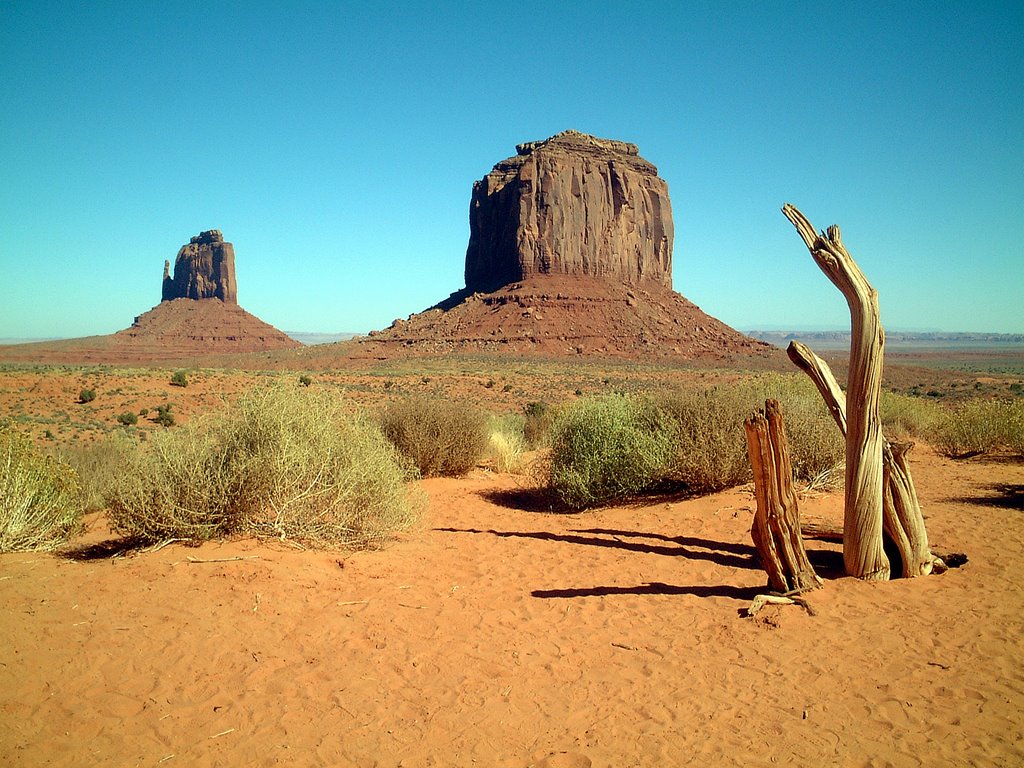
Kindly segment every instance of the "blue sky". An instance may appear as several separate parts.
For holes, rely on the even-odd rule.
[[[846,328],[846,302],[815,266],[779,207],[793,201],[819,229],[838,222],[851,252],[880,293],[883,323],[891,328],[1024,333],[1024,7],[1018,2],[803,3],[799,2],[532,3],[26,2],[0,2],[0,337],[77,336],[115,332],[159,301],[163,262],[199,231],[218,227],[235,246],[240,305],[285,331],[365,332],[426,308],[462,286],[471,186],[523,141],[541,139],[568,128],[636,143],[669,184],[675,219],[674,287],[709,313],[738,328]]]

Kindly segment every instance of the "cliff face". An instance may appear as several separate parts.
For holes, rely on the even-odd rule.
[[[667,185],[657,174],[656,167],[639,156],[637,145],[597,138],[571,130],[545,140],[518,145],[517,155],[498,163],[488,175],[474,184],[470,210],[470,240],[466,257],[465,277],[467,291],[489,292],[529,277],[551,274],[597,277],[633,284],[652,282],[671,288],[673,224]]]
[[[191,238],[190,242],[179,250],[174,265],[174,274],[171,278],[169,262],[165,261],[161,301],[169,301],[180,298],[197,299],[217,298],[228,304],[237,304],[237,287],[236,283],[233,245],[225,241],[220,230],[209,230]]]

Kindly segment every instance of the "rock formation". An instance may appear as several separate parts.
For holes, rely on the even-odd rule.
[[[553,274],[604,277],[631,284],[651,281],[670,288],[673,227],[667,184],[657,174],[656,167],[639,156],[636,144],[600,139],[575,131],[564,131],[546,140],[517,145],[517,155],[498,163],[488,175],[474,184],[470,210],[470,239],[466,257],[465,276],[467,292],[488,292],[535,275]]]
[[[731,360],[737,357],[781,357],[778,350],[745,336],[705,313],[671,288],[673,221],[667,186],[633,144],[566,131],[548,139],[519,145],[517,156],[502,161],[474,185],[470,210],[470,236],[465,265],[466,287],[430,309],[356,341],[365,357],[463,352],[500,352],[546,356],[584,355],[634,359]]]
[[[197,299],[217,298],[228,304],[237,304],[237,288],[235,274],[233,245],[225,241],[220,230],[209,230],[202,232],[179,250],[175,261],[173,278],[170,274],[170,263],[165,260],[162,293],[162,302],[180,298]]]

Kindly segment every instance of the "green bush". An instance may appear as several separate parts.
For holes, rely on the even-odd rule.
[[[337,396],[328,391],[309,393],[278,387],[249,393],[229,412],[206,421],[198,420],[180,430],[159,433],[123,475],[111,504],[111,523],[120,533],[152,541],[173,538],[202,539],[237,533],[293,539],[319,546],[365,547],[381,541],[414,521],[417,506],[405,487],[410,474],[378,428],[361,417],[347,415]]]
[[[82,389],[79,394],[78,402],[83,404],[91,402],[96,399],[96,395],[95,390],[91,389]]]
[[[0,428],[0,552],[56,549],[79,530],[81,510],[76,473],[66,464],[38,452],[27,438],[8,429]]]
[[[172,404],[168,403],[157,406],[154,420],[159,426],[168,427],[175,425],[175,418],[172,412]]]
[[[937,424],[934,429],[932,439],[937,449],[948,457],[961,458],[989,453],[999,450],[1007,450],[1018,455],[1024,455],[1024,403],[1017,401],[995,401],[973,400],[962,404],[952,411],[947,418]]]
[[[613,395],[581,399],[564,410],[553,424],[549,482],[551,487],[567,506],[582,508],[635,495],[650,489],[664,478],[672,460],[676,435],[673,423],[664,412],[649,401],[633,397]]]
[[[308,387],[312,384],[313,380],[309,375],[299,375],[299,384],[304,387]]]
[[[489,436],[484,415],[473,408],[453,402],[414,396],[393,402],[385,409],[381,419],[383,432],[401,453],[410,459],[423,476],[456,476],[464,474],[474,467],[484,456],[489,442]]]
[[[179,387],[188,387],[188,380],[186,371],[182,370],[178,370],[171,376],[170,383],[171,385]]]
[[[128,411],[120,414],[116,418],[119,424],[126,426],[133,426],[137,424],[138,420],[138,416],[133,412]]]

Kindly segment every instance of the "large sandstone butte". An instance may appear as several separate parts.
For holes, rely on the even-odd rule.
[[[359,341],[365,356],[490,351],[556,356],[581,354],[644,359],[726,360],[741,356],[774,357],[779,353],[767,344],[747,337],[705,313],[671,288],[674,226],[666,182],[657,175],[657,168],[640,156],[636,145],[567,131],[545,140],[518,145],[517,155],[500,162],[474,186],[470,210],[470,236],[465,265],[466,287],[433,307]]]
[[[566,131],[543,141],[518,144],[517,155],[497,163],[491,172],[474,184],[470,209],[470,239],[466,257],[465,276],[467,291],[489,292],[536,275],[567,275],[601,277],[631,283],[650,281],[671,288],[673,224],[667,185],[657,174],[656,167],[639,156],[636,144],[600,139],[575,131]]]
[[[218,230],[202,231],[179,250],[175,261],[173,278],[170,274],[170,262],[165,260],[162,293],[162,302],[182,298],[197,300],[211,298],[216,298],[228,304],[237,304],[237,288],[235,274],[233,244],[224,241],[222,232]]]
[[[201,233],[180,249],[175,262],[173,279],[169,274],[169,262],[165,262],[161,303],[137,317],[131,327],[110,335],[0,347],[0,359],[15,361],[114,364],[188,360],[205,356],[299,348],[301,344],[238,306],[233,245],[224,241],[220,230],[209,230]]]

